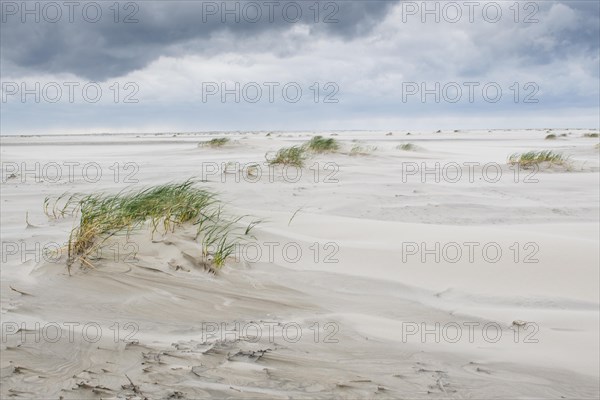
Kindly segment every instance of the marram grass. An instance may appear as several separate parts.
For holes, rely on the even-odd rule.
[[[267,160],[270,165],[284,165],[288,166],[302,167],[304,163],[307,158],[307,149],[303,146],[291,146],[293,147],[282,148],[277,151],[275,155],[270,159],[267,155]]]
[[[203,142],[200,143],[199,146],[206,146],[214,148],[222,147],[223,146],[230,142],[230,139],[226,138],[214,138],[210,140]]]
[[[526,168],[545,163],[552,165],[565,165],[568,160],[562,154],[554,152],[550,150],[543,150],[541,151],[531,151],[524,153],[515,153],[509,156],[508,163],[511,165],[518,165],[521,167]]]
[[[165,234],[184,224],[192,224],[197,226],[196,238],[200,243],[205,261],[211,261],[211,266],[219,270],[234,252],[237,244],[250,234],[251,229],[259,222],[255,221],[243,227],[240,222],[244,217],[230,219],[222,216],[222,204],[212,192],[196,187],[192,180],[181,183],[171,183],[138,190],[125,191],[115,194],[96,193],[85,195],[61,195],[53,201],[47,197],[44,203],[45,213],[56,218],[68,215],[79,216],[79,224],[71,231],[68,242],[68,253],[67,264],[69,271],[77,260],[83,265],[91,266],[90,257],[110,238],[117,235],[130,234],[133,230],[146,226],[151,229],[152,235],[156,233]]]
[[[361,155],[368,155],[377,150],[377,147],[368,145],[366,146],[362,146],[357,144],[352,147],[350,151],[350,155],[356,156]]]
[[[322,136],[315,136],[308,142],[306,144],[307,149],[312,152],[319,153],[335,152],[340,148],[339,143],[333,138],[325,138]]]
[[[316,136],[302,145],[282,148],[277,151],[274,156],[270,157],[268,152],[266,156],[267,162],[271,165],[283,165],[288,166],[303,167],[305,162],[308,158],[310,153],[329,153],[337,151],[340,147],[338,141],[333,138],[325,138],[322,136]]]
[[[396,149],[406,151],[416,151],[418,147],[411,143],[405,143],[397,146]]]

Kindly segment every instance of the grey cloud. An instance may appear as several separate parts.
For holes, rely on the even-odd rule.
[[[75,22],[69,23],[65,7],[61,19],[56,23],[46,22],[43,17],[38,24],[28,15],[28,22],[22,23],[19,16],[6,13],[7,7],[3,4],[0,46],[2,51],[2,63],[5,71],[60,73],[72,73],[87,79],[101,80],[122,75],[145,66],[162,55],[179,55],[183,48],[200,53],[209,50],[213,53],[232,50],[226,46],[215,48],[210,42],[211,35],[225,31],[232,33],[235,38],[243,39],[268,32],[277,35],[292,27],[297,5],[302,8],[302,16],[296,24],[308,24],[312,35],[329,34],[348,39],[364,34],[384,18],[387,11],[396,1],[320,1],[318,18],[315,24],[315,1],[277,1],[273,6],[273,19],[269,20],[268,2],[243,0],[234,2],[144,1],[132,2],[140,7],[133,17],[140,22],[134,23],[115,23],[112,2],[100,2],[103,14],[98,23],[86,22],[82,17],[80,8],[75,10]],[[239,10],[247,10],[238,23],[232,15],[226,15],[227,21],[223,24],[220,12],[224,3],[231,8],[237,3]],[[254,16],[250,3],[259,4],[263,16],[256,22],[250,21]],[[133,7],[120,10],[119,20],[134,11]],[[217,15],[210,14],[216,5]],[[287,8],[287,19],[282,13]],[[128,3],[120,2],[122,9]],[[21,6],[22,2],[11,2]]]
[[[525,48],[531,52],[530,59],[535,62],[542,63],[547,63],[557,58],[557,56],[565,59],[570,56],[583,53],[597,54],[600,47],[600,3],[593,1],[576,1],[572,2],[562,2],[561,5],[566,6],[574,12],[575,20],[563,26],[544,21],[544,14],[542,14],[540,23],[548,25],[544,37],[552,45],[548,46],[539,46],[531,45]],[[551,12],[550,4],[545,4],[544,7],[548,17]]]
[[[498,25],[484,23],[476,24],[471,28],[470,36],[477,51],[472,59],[456,60],[456,66],[462,76],[481,76],[491,71],[506,68],[506,63],[518,65],[522,71],[530,71],[538,67],[555,63],[565,64],[576,59],[581,67],[590,71],[590,75],[597,75],[598,57],[600,46],[600,2],[575,1],[573,2],[536,2],[540,10],[533,16],[539,21],[535,23],[515,23],[506,3],[505,10],[508,18],[504,18]],[[521,19],[526,14],[522,12]]]

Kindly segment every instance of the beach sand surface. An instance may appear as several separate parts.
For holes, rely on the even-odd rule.
[[[549,129],[440,132],[326,132],[342,144],[339,152],[311,155],[303,169],[267,166],[264,154],[308,141],[314,132],[254,132],[145,135],[94,135],[2,137],[1,223],[2,227],[1,308],[1,398],[173,398],[486,398],[592,399],[600,396],[599,156],[598,139],[583,136],[593,130],[554,130],[557,140],[545,140]],[[227,213],[263,221],[253,230],[256,239],[239,246],[236,256],[214,275],[204,268],[193,225],[163,235],[142,230],[112,239],[92,268],[76,266],[67,271],[64,246],[77,218],[49,218],[43,211],[44,198],[69,193],[116,192],[126,189],[197,178],[199,186],[218,192]],[[522,170],[506,164],[509,154],[545,148],[570,156],[567,166]],[[218,136],[231,141],[220,149],[197,144]],[[412,152],[396,148],[405,142],[417,146]]]

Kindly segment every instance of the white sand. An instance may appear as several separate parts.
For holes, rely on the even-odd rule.
[[[2,398],[225,398],[599,398],[599,160],[598,139],[582,137],[591,130],[555,130],[558,140],[543,140],[548,131],[482,131],[433,133],[335,132],[344,147],[339,153],[311,157],[296,183],[294,168],[284,180],[281,167],[270,171],[263,164],[265,152],[307,141],[311,132],[227,133],[233,142],[220,150],[197,146],[198,142],[226,134],[114,136],[2,137],[2,297]],[[138,249],[136,262],[122,262],[131,250],[121,241],[114,244],[122,257],[97,260],[97,270],[75,268],[69,277],[64,258],[51,263],[35,248],[66,241],[75,219],[48,219],[41,208],[45,197],[68,192],[117,191],[130,186],[127,176],[141,186],[200,177],[226,201],[228,213],[265,219],[254,231],[263,255],[255,257],[255,247],[246,247],[214,277],[198,266],[199,249],[190,226],[153,241],[145,231],[129,239]],[[571,156],[568,168],[557,167],[538,172],[520,171],[517,179],[505,161],[510,153],[549,148]],[[221,172],[221,162],[262,163],[262,176],[257,182]],[[445,176],[424,175],[414,169],[424,164],[449,168]],[[87,179],[80,168],[91,161],[101,167],[102,178],[93,183],[95,165],[89,166]],[[378,147],[368,155],[347,154],[356,145]],[[418,146],[417,151],[401,151],[395,146],[409,142]],[[79,162],[72,175],[64,162]],[[470,183],[468,162],[477,162]],[[53,162],[63,166],[59,180]],[[453,182],[458,164],[463,177]],[[501,179],[494,181],[497,166],[501,169]],[[513,326],[513,321],[527,322],[523,327]],[[103,333],[93,342],[97,326]],[[481,166],[490,163],[484,177]],[[255,340],[257,325],[263,333]],[[303,337],[294,340],[298,327]],[[495,248],[503,251],[496,261]]]

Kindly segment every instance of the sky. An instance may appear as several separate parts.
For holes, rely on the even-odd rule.
[[[0,1],[0,63],[1,97],[0,134],[129,133],[282,130],[410,130],[522,128],[598,128],[600,124],[600,2],[592,1],[209,1]]]

